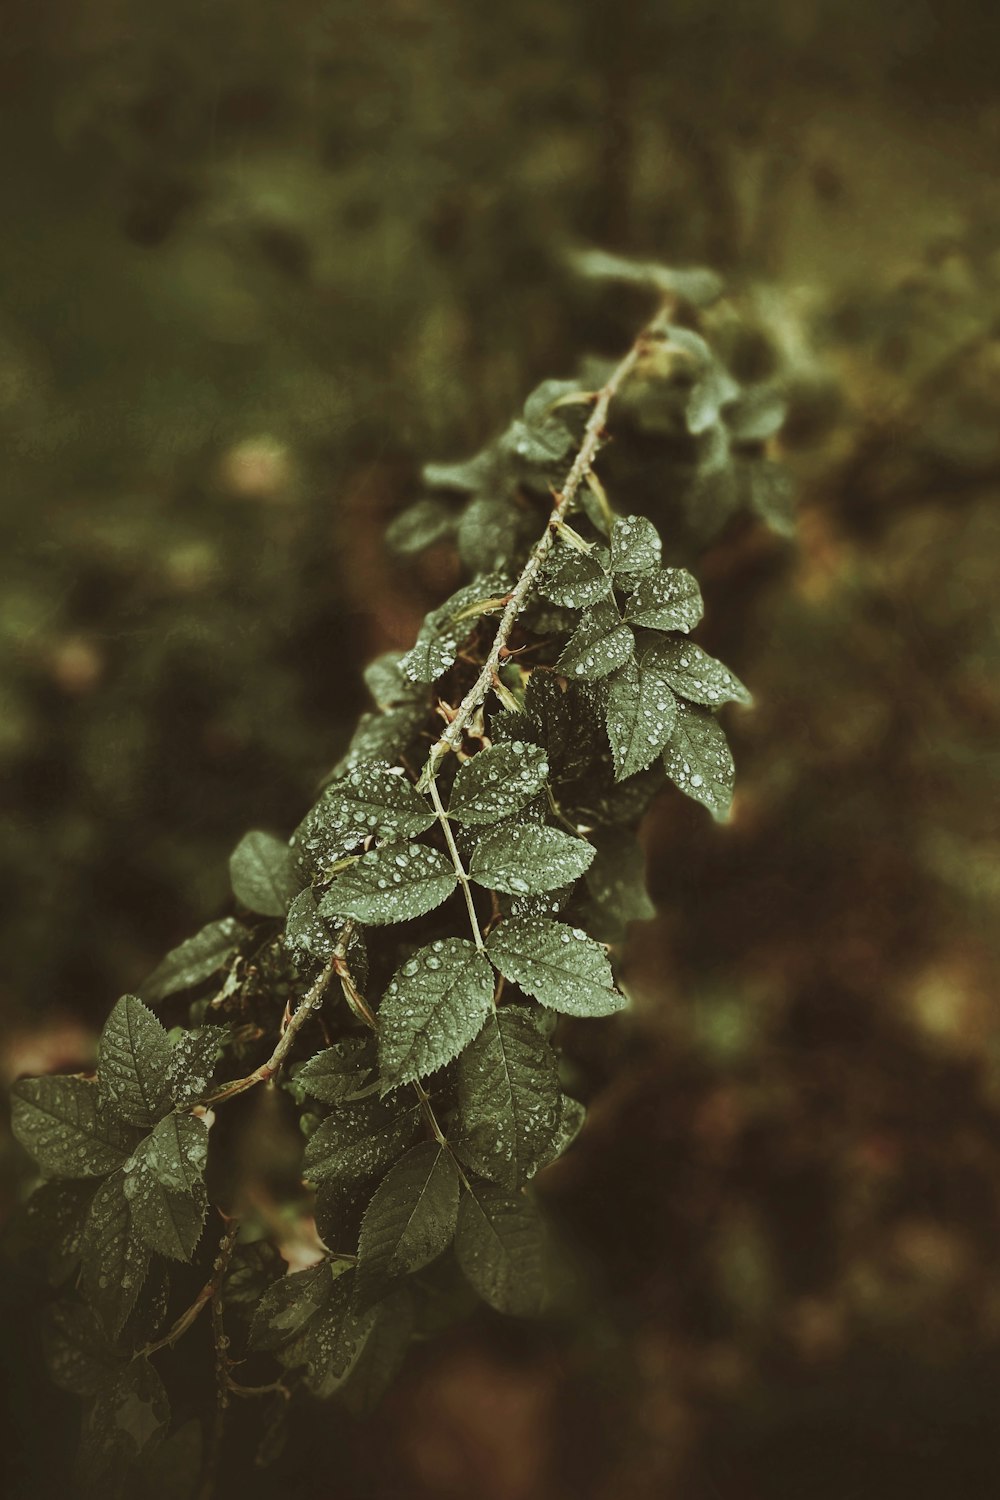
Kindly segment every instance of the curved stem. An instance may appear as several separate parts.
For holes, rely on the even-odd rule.
[[[468,912],[473,936],[477,950],[483,952],[485,947],[475,906],[468,875],[465,869],[451,828],[449,819],[440,797],[435,778],[429,781],[428,790],[444,835],[455,872],[462,889]]]

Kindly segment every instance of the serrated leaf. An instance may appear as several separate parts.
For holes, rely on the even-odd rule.
[[[307,887],[292,902],[286,920],[284,935],[284,945],[299,964],[311,958],[322,962],[328,958],[334,946],[334,939],[328,926],[320,916],[312,889]]]
[[[135,1494],[137,1476],[129,1471],[140,1457],[145,1460],[163,1438],[170,1421],[170,1407],[163,1385],[148,1359],[138,1358],[118,1370],[97,1391],[86,1414],[81,1432],[78,1473],[81,1494],[107,1499],[124,1493]]]
[[[450,507],[437,500],[425,498],[409,506],[392,521],[386,531],[386,542],[389,548],[400,556],[410,556],[422,551],[447,537],[454,528],[453,512]]]
[[[357,1305],[366,1308],[381,1298],[394,1280],[419,1270],[445,1251],[454,1236],[458,1213],[459,1179],[451,1154],[435,1142],[425,1142],[415,1147],[389,1172],[366,1210],[360,1234],[356,1278]]]
[[[50,1280],[57,1285],[64,1281],[75,1268],[79,1260],[83,1234],[95,1190],[95,1182],[55,1179],[40,1183],[23,1207],[23,1230],[28,1243],[41,1252],[45,1260]]]
[[[102,1184],[92,1202],[81,1242],[82,1288],[89,1302],[96,1310],[112,1338],[117,1336],[134,1305],[149,1268],[149,1251],[133,1227],[131,1207],[125,1195],[122,1175],[116,1174]]]
[[[599,759],[604,747],[601,687],[587,683],[565,683],[553,673],[536,671],[531,674],[525,693],[525,708],[537,726],[536,736],[546,749],[555,780],[567,780],[589,775],[595,761]]]
[[[504,500],[480,497],[472,500],[465,508],[458,525],[457,542],[460,558],[467,569],[478,571],[499,569],[509,565],[520,553],[522,546],[523,519],[520,513]]]
[[[126,1126],[102,1103],[97,1084],[80,1078],[59,1076],[20,1080],[12,1086],[12,1129],[15,1136],[47,1175],[54,1177],[79,1178],[102,1176],[119,1168],[135,1144],[136,1132]]]
[[[656,913],[647,891],[645,875],[645,858],[638,840],[631,831],[611,829],[599,831],[594,837],[595,858],[586,875],[587,890],[593,904],[588,923],[591,934],[601,942],[617,942],[624,938],[627,926],[633,920],[650,920]]]
[[[463,1273],[476,1292],[497,1311],[515,1316],[534,1316],[541,1310],[545,1294],[543,1267],[543,1237],[541,1224],[533,1204],[524,1195],[510,1196],[494,1184],[477,1182],[462,1195],[455,1241],[455,1253]]]
[[[136,996],[126,995],[117,1001],[102,1031],[98,1051],[98,1083],[102,1098],[125,1121],[138,1126],[151,1126],[166,1113],[172,1103],[168,1077],[172,1054],[171,1043],[159,1021]]]
[[[236,1244],[224,1277],[222,1289],[224,1306],[227,1311],[236,1309],[255,1313],[265,1294],[274,1282],[286,1273],[287,1265],[276,1246],[266,1239]]]
[[[544,1005],[561,1013],[584,1017],[608,1015],[623,1008],[626,1002],[615,988],[610,964],[604,950],[581,930],[563,923],[525,917],[507,919],[492,932],[487,945],[490,958],[506,978]]]
[[[303,1271],[288,1272],[269,1286],[261,1298],[253,1316],[250,1337],[251,1347],[263,1351],[276,1351],[299,1335],[305,1326],[324,1306],[334,1285],[329,1261],[321,1261]]]
[[[478,841],[469,866],[469,874],[479,884],[489,889],[517,895],[542,892],[574,882],[588,867],[593,857],[593,849],[586,841],[549,827],[515,824],[492,830]]]
[[[477,1034],[492,1004],[494,981],[491,965],[471,941],[457,938],[439,939],[417,952],[397,969],[379,1005],[378,1051],[380,1074],[390,1087],[424,1077],[449,1063]]]
[[[423,698],[423,690],[405,677],[400,666],[400,653],[391,651],[381,654],[366,666],[363,673],[364,682],[373,699],[381,709],[388,709]]]
[[[579,625],[564,649],[557,664],[560,671],[573,679],[596,680],[606,676],[627,661],[633,652],[634,640],[631,629],[622,620],[615,605],[609,600],[584,612]]]
[[[467,824],[493,824],[520,811],[542,788],[549,773],[546,752],[530,741],[516,739],[509,742],[496,744],[477,753],[461,766],[455,778],[449,802],[449,815]]]
[[[354,1364],[342,1389],[342,1400],[354,1417],[366,1416],[375,1409],[402,1366],[413,1338],[416,1324],[409,1288],[404,1284],[399,1290],[382,1300],[375,1309],[374,1323],[358,1359]]]
[[[699,587],[692,575],[684,569],[668,568],[647,575],[640,579],[627,604],[625,618],[633,624],[656,630],[688,632],[703,618],[704,606]]]
[[[561,1097],[558,1122],[550,1150],[539,1163],[539,1170],[551,1164],[564,1154],[579,1134],[585,1122],[587,1112],[585,1106],[580,1102],[563,1093]]]
[[[320,873],[369,836],[388,840],[412,837],[422,832],[435,821],[434,810],[403,774],[397,774],[387,762],[374,761],[351,769],[344,779],[330,786],[293,834],[292,847],[303,868]]]
[[[680,703],[677,724],[663,755],[663,764],[668,776],[682,792],[705,806],[717,821],[725,821],[731,809],[735,774],[732,756],[724,734],[715,717],[709,710],[691,704]]]
[[[230,874],[233,893],[239,902],[253,912],[268,916],[283,916],[302,885],[294,870],[291,850],[285,842],[263,831],[253,830],[245,835],[230,857]]]
[[[582,608],[593,605],[606,596],[610,587],[610,578],[599,556],[580,552],[562,543],[557,543],[550,553],[538,582],[538,589],[546,597],[558,605],[571,608]]]
[[[644,574],[660,567],[662,543],[656,528],[648,518],[636,515],[616,517],[611,537],[611,551],[610,566],[614,573]]]
[[[639,662],[630,661],[608,679],[605,721],[614,763],[616,780],[621,781],[645,769],[663,749],[676,723],[676,700],[663,675],[655,669],[655,661],[647,651]]]
[[[473,1042],[462,1052],[457,1065],[458,1132],[453,1141],[461,1159],[477,1173],[511,1190],[531,1178],[551,1151],[562,1115],[557,1060],[548,1040],[541,1033],[532,1014],[520,1007],[502,1006],[490,1014]]]
[[[322,1305],[306,1322],[293,1340],[281,1348],[278,1358],[288,1368],[305,1367],[305,1386],[315,1395],[322,1398],[331,1396],[350,1372],[364,1345],[374,1323],[374,1310],[359,1310],[354,1295],[355,1272],[347,1271],[334,1278],[329,1267],[330,1287]]]
[[[226,1033],[225,1028],[214,1026],[205,1026],[182,1032],[173,1045],[167,1076],[169,1090],[175,1104],[181,1106],[193,1103],[208,1093],[213,1074],[223,1046]]]
[[[170,951],[139,987],[140,996],[148,1002],[157,1002],[175,993],[194,987],[228,964],[233,955],[249,935],[248,929],[233,918],[227,917],[204,926],[200,932]]]
[[[116,1354],[95,1311],[82,1302],[64,1299],[49,1306],[45,1312],[42,1330],[42,1343],[46,1366],[51,1380],[59,1388],[81,1397],[93,1396],[121,1364],[121,1356]]]
[[[427,615],[413,647],[400,661],[400,667],[407,678],[416,683],[432,683],[453,664],[460,646],[474,628],[477,614],[493,609],[497,598],[503,596],[509,588],[506,578],[499,574],[491,573],[478,578],[458,591],[440,607]]]
[[[409,1096],[367,1100],[337,1109],[311,1135],[307,1144],[303,1164],[303,1176],[316,1185],[333,1180],[348,1182],[373,1176],[391,1165],[410,1144],[419,1127],[422,1116],[419,1104]]]
[[[340,777],[355,766],[376,759],[384,760],[394,764],[406,757],[408,751],[419,739],[427,714],[427,706],[421,701],[381,711],[367,712],[361,716],[346,753],[331,774]]]
[[[735,701],[745,705],[752,704],[751,695],[735,674],[693,642],[673,638],[655,643],[648,654],[651,669],[661,673],[678,695],[689,702],[715,708],[728,701]]]
[[[200,1118],[187,1114],[171,1114],[159,1123],[124,1165],[124,1191],[130,1205],[135,1231],[150,1249],[177,1260],[189,1260],[200,1238],[207,1209],[207,1199],[203,1178],[207,1157],[208,1129]]]
[[[406,921],[423,915],[437,907],[451,895],[457,884],[456,872],[447,856],[427,846],[400,841],[368,852],[336,878],[320,904],[320,915],[350,917],[371,925],[384,925]]]
[[[302,1085],[311,1096],[325,1103],[340,1104],[365,1087],[369,1083],[377,1062],[374,1043],[368,1036],[346,1038],[317,1053],[296,1073],[296,1083]]]

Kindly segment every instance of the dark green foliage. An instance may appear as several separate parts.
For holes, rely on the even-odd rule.
[[[365,677],[377,707],[364,717],[346,755],[288,841],[258,830],[245,835],[230,860],[233,893],[245,920],[221,919],[172,951],[144,984],[146,1000],[171,1006],[172,1032],[136,996],[121,998],[102,1032],[96,1078],[27,1079],[14,1087],[14,1131],[47,1178],[34,1201],[35,1229],[50,1236],[52,1277],[65,1288],[50,1317],[48,1340],[54,1378],[89,1401],[80,1460],[89,1486],[122,1486],[140,1460],[163,1486],[199,1465],[198,1446],[185,1427],[168,1437],[169,1409],[152,1359],[210,1304],[220,1391],[241,1391],[243,1355],[293,1385],[367,1411],[400,1365],[411,1339],[458,1316],[476,1295],[500,1313],[533,1316],[546,1302],[544,1235],[529,1184],[573,1142],[585,1112],[560,1084],[557,1017],[610,1017],[625,1007],[608,946],[649,913],[636,827],[652,796],[670,780],[721,818],[732,796],[732,762],[713,708],[750,699],[736,676],[686,637],[702,616],[700,589],[686,569],[662,566],[662,540],[650,519],[616,516],[591,465],[604,442],[594,402],[633,401],[643,385],[640,362],[662,346],[655,323],[617,374],[600,399],[580,381],[545,381],[486,455],[471,464],[427,472],[434,490],[394,524],[391,541],[404,557],[447,541],[472,579],[428,615],[411,652],[378,658]],[[300,1178],[313,1195],[289,1204],[289,1215],[313,1213],[326,1252],[309,1268],[288,1273],[271,1235],[281,1215],[250,1217],[241,1231],[209,1212],[209,1195],[228,1214],[226,1171],[210,1172],[216,1112],[279,1074],[305,1141]],[[707,435],[740,409],[741,392],[697,332],[670,329],[671,348],[688,363],[681,418],[688,435]],[[775,414],[763,399],[739,430],[760,430]],[[242,1117],[226,1117],[227,1141]]]

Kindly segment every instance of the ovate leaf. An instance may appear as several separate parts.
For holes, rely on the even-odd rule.
[[[462,1195],[455,1242],[455,1254],[466,1279],[485,1301],[499,1312],[517,1316],[532,1316],[540,1311],[545,1295],[542,1228],[534,1205],[524,1195],[510,1196],[493,1184],[476,1182]]]
[[[310,959],[323,961],[328,958],[334,945],[334,940],[326,923],[319,915],[316,900],[311,888],[307,887],[296,896],[289,909],[285,925],[284,942],[287,949],[300,964]]]
[[[126,995],[117,1001],[104,1027],[99,1043],[98,1082],[102,1098],[126,1121],[139,1126],[152,1126],[171,1106],[169,1078],[172,1050],[167,1034],[157,1019],[136,996]]]
[[[564,649],[558,663],[559,670],[569,677],[578,680],[596,680],[606,676],[627,661],[632,654],[634,641],[631,629],[622,620],[615,605],[610,601],[598,604],[584,612],[579,625]]]
[[[376,1066],[375,1047],[368,1036],[347,1038],[330,1046],[314,1056],[296,1074],[295,1081],[316,1099],[331,1104],[340,1104],[367,1086]]]
[[[493,824],[520,811],[543,787],[549,771],[546,753],[533,742],[515,739],[482,750],[463,764],[455,777],[449,804],[449,815],[467,824]]]
[[[300,1272],[289,1273],[272,1283],[260,1299],[253,1318],[250,1341],[253,1348],[264,1351],[276,1351],[299,1335],[307,1324],[325,1305],[333,1286],[331,1267],[328,1261],[322,1261]]]
[[[627,926],[633,920],[649,920],[656,914],[646,888],[644,855],[638,840],[630,830],[606,829],[594,834],[595,858],[586,875],[586,882],[591,904],[587,925],[592,935],[602,942],[618,942],[624,938]]]
[[[561,1097],[556,1056],[532,1014],[520,1007],[505,1005],[491,1013],[473,1043],[461,1054],[457,1067],[458,1097],[458,1130],[454,1148],[474,1171],[511,1190],[530,1178],[551,1152],[561,1120]]]
[[[317,1397],[328,1397],[333,1394],[352,1368],[371,1330],[374,1320],[374,1310],[359,1310],[353,1297],[355,1273],[350,1270],[334,1277],[332,1266],[326,1266],[329,1288],[323,1303],[301,1328],[292,1341],[281,1347],[278,1357],[287,1368],[305,1367],[305,1385]]]
[[[670,735],[676,720],[676,699],[662,674],[655,670],[655,662],[647,651],[639,662],[631,660],[609,678],[605,714],[607,731],[615,768],[615,779],[621,781],[646,768],[662,750]]]
[[[606,596],[610,587],[610,581],[607,571],[600,558],[592,553],[582,553],[563,543],[557,543],[550,553],[538,584],[539,591],[547,598],[559,605],[571,608],[582,608],[593,605]]]
[[[552,828],[521,824],[505,826],[488,833],[477,843],[468,871],[476,882],[486,888],[516,895],[542,892],[574,882],[587,868],[593,857],[592,845],[581,839]]]
[[[204,1026],[185,1031],[178,1037],[173,1046],[168,1071],[168,1082],[172,1098],[178,1106],[188,1105],[200,1099],[208,1092],[212,1077],[225,1040],[226,1028],[215,1026]]]
[[[208,1130],[200,1118],[186,1114],[171,1114],[159,1123],[154,1130],[139,1146],[124,1168],[124,1190],[131,1209],[135,1230],[150,1249],[177,1260],[189,1260],[200,1238],[207,1209],[207,1200],[203,1178],[207,1156]]]
[[[105,1175],[121,1166],[135,1142],[136,1133],[124,1126],[102,1102],[96,1083],[73,1077],[45,1077],[19,1080],[12,1088],[12,1128],[16,1137],[34,1158],[43,1172],[52,1177],[81,1178]]]
[[[156,1002],[178,992],[194,987],[226,965],[249,934],[247,928],[233,918],[227,917],[207,925],[197,934],[170,951],[139,988],[142,998],[149,1002]]]
[[[367,1100],[335,1110],[308,1139],[303,1165],[304,1176],[309,1181],[318,1185],[328,1181],[350,1182],[373,1176],[388,1167],[411,1143],[419,1127],[421,1116],[420,1105],[409,1096]]]
[[[714,715],[706,709],[681,702],[679,706],[677,724],[663,755],[663,764],[669,778],[686,794],[706,807],[717,821],[725,821],[731,809],[735,774],[732,756],[724,734]]]
[[[678,695],[689,702],[716,708],[729,700],[748,705],[752,702],[750,693],[735,675],[720,662],[706,653],[700,646],[688,641],[672,638],[655,644],[648,653],[651,666],[665,677]]]
[[[471,941],[457,938],[440,939],[419,950],[396,971],[379,1005],[378,1053],[382,1080],[392,1086],[422,1078],[449,1063],[476,1035],[491,1007],[495,979],[489,962]]]
[[[253,912],[269,916],[283,916],[303,883],[295,875],[291,851],[285,842],[265,832],[254,830],[245,835],[230,858],[230,873],[233,892],[237,900]]]
[[[468,637],[481,614],[495,611],[510,586],[502,575],[492,573],[478,578],[458,591],[444,604],[426,617],[413,648],[400,660],[400,667],[407,678],[416,683],[431,683],[452,665],[462,642]]]
[[[374,761],[352,768],[344,779],[330,786],[293,835],[293,846],[299,859],[310,869],[321,871],[370,836],[388,840],[416,836],[434,823],[435,812],[402,773],[396,773],[387,762]]]
[[[149,1253],[146,1245],[134,1229],[130,1204],[125,1195],[122,1175],[116,1174],[101,1185],[91,1205],[81,1243],[82,1289],[89,1302],[96,1310],[111,1337],[116,1337],[132,1309],[148,1271]]]
[[[336,878],[320,905],[320,915],[350,917],[371,925],[384,925],[406,921],[423,915],[440,905],[456,888],[457,878],[450,860],[442,853],[427,846],[414,843],[397,842],[366,853]]]
[[[661,540],[652,522],[646,517],[631,515],[616,518],[611,536],[611,568],[614,573],[637,574],[650,572],[660,566],[662,547]]]
[[[633,624],[664,631],[688,632],[702,619],[704,607],[699,587],[693,576],[684,569],[668,568],[650,574],[640,579],[628,602],[625,618]]]
[[[626,1002],[615,988],[609,961],[602,947],[577,928],[540,918],[521,917],[507,919],[493,931],[488,941],[489,956],[506,978],[549,1008],[570,1015],[588,1017],[608,1015],[623,1008]]]
[[[417,1271],[441,1254],[453,1240],[458,1213],[459,1179],[451,1153],[432,1141],[414,1147],[388,1174],[376,1192],[364,1216],[359,1243],[356,1294],[360,1306],[370,1306],[384,1295],[394,1280]]]

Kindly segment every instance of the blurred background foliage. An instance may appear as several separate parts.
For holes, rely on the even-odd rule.
[[[617,501],[651,511],[700,574],[709,606],[705,640],[753,687],[757,709],[732,721],[739,790],[734,824],[722,831],[678,796],[661,799],[646,835],[657,920],[634,927],[625,965],[636,1008],[627,1020],[567,1040],[592,1122],[545,1192],[577,1274],[556,1326],[506,1327],[487,1317],[428,1346],[372,1420],[304,1414],[286,1457],[289,1493],[326,1496],[332,1464],[345,1495],[557,1500],[563,1496],[757,1500],[980,1496],[1000,1481],[996,1412],[1000,1379],[1000,1029],[997,1025],[998,493],[1000,486],[1000,104],[994,68],[1000,22],[986,0],[777,0],[461,5],[443,0],[230,1],[6,0],[0,15],[0,433],[0,760],[5,788],[0,851],[0,1006],[6,1074],[86,1066],[110,1002],[226,902],[226,856],[248,825],[289,831],[345,745],[364,702],[359,666],[379,649],[405,646],[454,573],[444,552],[413,569],[385,558],[385,526],[419,491],[419,463],[471,454],[506,424],[534,383],[627,344],[640,313],[632,292],[587,280],[571,260],[580,247],[722,272],[729,292],[706,316],[707,333],[744,376],[778,382],[789,416],[767,453],[790,473],[798,499],[790,538],[737,509],[707,513],[623,458]],[[65,1478],[72,1412],[45,1386],[16,1271],[10,1280],[4,1358],[14,1495],[43,1495]],[[16,1194],[21,1164],[6,1151],[5,1193]],[[240,1478],[243,1494],[269,1493],[268,1475]],[[262,1119],[258,1147],[280,1153]]]

